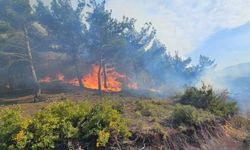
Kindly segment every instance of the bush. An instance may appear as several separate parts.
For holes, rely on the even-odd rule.
[[[179,102],[182,104],[187,105],[191,105],[197,108],[201,108],[201,109],[209,111],[214,114],[223,117],[227,117],[227,116],[235,114],[237,110],[237,107],[236,102],[229,101],[228,94],[226,91],[221,93],[216,94],[211,86],[207,86],[203,84],[204,85],[200,88],[192,87],[187,88],[183,95],[181,97]]]
[[[240,149],[245,150],[249,150],[250,148],[250,136],[246,137],[243,141],[242,148]]]
[[[232,117],[230,121],[230,123],[234,128],[238,129],[242,129],[248,132],[250,132],[250,121],[249,119],[242,116],[235,115],[237,116]]]
[[[77,141],[83,145],[92,144],[96,145],[98,147],[104,147],[109,142],[111,138],[118,137],[121,139],[129,136],[130,134],[126,120],[122,118],[121,114],[112,107],[114,106],[109,103],[102,103],[94,106],[86,102],[81,103],[65,102],[56,102],[58,103],[53,103],[36,113],[31,119],[23,119],[19,110],[8,110],[1,111],[0,122],[0,149],[67,149],[68,143],[73,141]]]
[[[89,142],[93,140],[94,139],[97,141],[95,142],[97,147],[104,147],[109,141],[109,140],[113,138],[122,139],[131,135],[130,134],[128,127],[127,121],[124,119],[122,117],[118,110],[113,109],[111,104],[107,102],[96,105],[87,116],[86,119],[81,122],[80,127],[82,139]]]
[[[0,111],[0,149],[14,149],[16,146],[16,138],[18,141],[18,133],[19,133],[21,129],[22,123],[21,113],[19,109],[12,110],[8,109],[5,109]]]
[[[166,101],[150,101],[138,100],[140,101],[136,101],[136,111],[139,115],[149,117],[155,118],[157,120],[162,120],[168,118],[170,113],[172,109],[172,106]]]
[[[53,103],[48,106],[37,113],[34,117],[31,122],[25,130],[26,140],[22,142],[27,144],[23,147],[27,149],[33,148],[31,149],[53,149],[56,147],[56,143],[66,143],[70,140],[78,137],[78,129],[77,125],[80,119],[84,118],[87,115],[91,108],[89,103],[85,103],[77,104],[70,102],[56,102],[58,103]]]
[[[171,117],[175,126],[178,127],[188,127],[199,124],[207,120],[211,120],[213,117],[214,116],[210,113],[202,110],[199,110],[194,107],[190,105],[183,105],[177,104],[174,109],[172,113]]]

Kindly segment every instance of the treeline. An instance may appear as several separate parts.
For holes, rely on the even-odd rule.
[[[112,17],[112,11],[105,9],[105,1],[100,3],[93,0],[53,0],[49,6],[45,5],[42,0],[38,0],[37,5],[33,6],[29,5],[29,0],[14,0],[8,1],[4,0],[0,0],[0,64],[1,68],[0,73],[1,86],[11,89],[16,88],[17,84],[12,82],[17,80],[22,83],[30,82],[34,90],[34,95],[39,96],[41,92],[41,88],[38,81],[45,73],[44,68],[41,64],[47,63],[42,55],[51,52],[65,56],[67,59],[66,64],[59,66],[63,69],[68,68],[78,80],[80,87],[85,88],[81,78],[88,68],[82,67],[97,63],[99,67],[98,82],[99,91],[101,91],[101,72],[104,72],[104,84],[106,84],[106,67],[111,66],[120,72],[124,73],[138,84],[141,89],[159,88],[166,87],[179,87],[185,84],[191,84],[198,80],[204,71],[214,66],[214,61],[204,56],[200,56],[199,64],[193,66],[191,58],[182,58],[177,53],[174,56],[167,53],[167,47],[157,39],[156,32],[151,23],[147,23],[142,27],[140,31],[136,30],[135,25],[136,20],[133,18],[123,17],[120,21]]]

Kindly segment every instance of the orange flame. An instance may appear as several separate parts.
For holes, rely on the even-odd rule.
[[[64,81],[65,80],[65,76],[61,73],[60,73],[56,75],[56,80],[60,81]]]
[[[104,86],[104,74],[102,69],[101,76],[101,89],[102,91],[111,92],[118,92],[122,91],[122,82],[120,81],[128,81],[128,77],[125,75],[116,71],[115,68],[107,68],[106,66],[107,81],[106,79],[107,87]],[[99,66],[95,64],[93,64],[91,68],[91,69],[90,73],[89,73],[83,77],[82,78],[82,82],[84,83],[84,87],[90,89],[98,90],[98,74]],[[44,78],[38,81],[41,83],[49,83],[53,81],[59,81],[63,83],[75,86],[80,86],[77,78],[69,79],[65,79],[65,77],[62,73],[58,73],[55,78],[54,80],[49,76],[44,77]],[[135,90],[139,88],[137,83],[128,83],[127,87],[131,89]]]
[[[110,69],[106,69],[107,77],[107,87],[104,86],[104,74],[102,70],[101,77],[101,88],[103,91],[112,92],[118,92],[122,91],[122,83],[119,81],[122,79],[126,77],[126,76],[120,73],[116,72],[114,68],[108,68]],[[83,82],[85,87],[91,89],[98,89],[98,72],[99,68],[98,65],[94,64],[93,66],[92,64],[91,72],[85,76],[84,75]]]
[[[41,83],[50,83],[52,80],[50,76],[48,76],[44,78],[38,81]]]

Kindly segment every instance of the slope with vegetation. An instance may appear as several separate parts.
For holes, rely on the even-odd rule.
[[[250,121],[243,117],[236,116],[236,105],[225,98],[217,97],[215,93],[210,91],[211,89],[203,86],[203,88],[198,89],[194,87],[191,95],[189,88],[181,97],[174,101],[154,100],[145,98],[127,97],[116,95],[105,96],[99,100],[97,97],[85,94],[82,98],[79,95],[77,100],[75,95],[67,96],[71,101],[56,97],[50,102],[45,102],[42,109],[31,112],[25,109],[27,104],[20,105],[18,108],[12,106],[1,110],[0,125],[1,132],[0,135],[0,145],[1,149],[74,149],[78,148],[87,149],[157,149],[161,148],[166,149],[203,149],[224,146],[233,149],[238,149],[249,146],[248,134]],[[206,101],[210,104],[202,107],[192,104],[194,98]],[[184,101],[191,104],[184,103],[183,100],[191,97],[190,101],[186,100]],[[220,143],[219,145],[210,141],[216,141]]]
[[[147,23],[139,30],[135,30],[136,19],[124,17],[120,20],[113,18],[112,13],[105,8],[105,1],[99,2],[92,0],[79,0],[73,5],[72,0],[52,0],[51,5],[45,5],[42,0],[38,0],[37,6],[30,6],[29,0],[0,0],[0,103],[7,106],[1,106],[0,115],[0,149],[88,149],[168,149],[172,150],[185,149],[206,149],[214,147],[221,150],[223,146],[233,149],[249,148],[249,120],[243,117],[237,116],[237,104],[229,100],[226,93],[218,93],[208,86],[187,88],[183,95],[177,97],[173,100],[155,100],[147,98],[130,97],[127,95],[146,95],[148,91],[159,91],[161,97],[170,95],[181,89],[184,84],[192,85],[197,82],[206,70],[213,68],[215,61],[201,55],[198,65],[193,65],[191,58],[181,58],[178,54],[170,55],[167,51],[167,47],[157,39],[156,31],[151,23]],[[136,86],[128,92],[126,91],[127,81],[120,81],[125,90],[107,97],[101,94],[103,85],[107,86],[110,68],[121,73]],[[78,93],[75,85],[62,97],[39,82],[43,77],[61,75],[60,80],[77,78],[74,82],[82,90]],[[98,73],[96,77],[99,95],[88,94],[92,91],[87,90],[82,79],[84,75],[88,74],[92,65],[98,66]],[[14,98],[16,92],[26,95],[26,90],[34,95],[34,102],[42,101],[38,103],[28,103],[24,100],[32,101],[32,97]],[[15,105],[6,105],[8,104],[25,102],[19,105],[17,109]],[[62,88],[62,84],[57,84],[56,89]],[[70,85],[63,84],[66,89]]]

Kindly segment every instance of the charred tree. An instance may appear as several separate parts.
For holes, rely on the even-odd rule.
[[[104,88],[108,88],[107,81],[107,76],[106,65],[103,61],[102,63],[103,73],[104,87]]]
[[[77,56],[73,56],[73,61],[75,69],[76,74],[79,84],[80,87],[83,91],[84,87],[81,74],[79,70],[79,67],[77,61]]]
[[[8,81],[7,86],[10,92],[13,92],[14,88],[12,81],[13,83],[13,77],[11,75],[9,67],[8,69],[7,75],[8,77]]]
[[[25,42],[27,50],[28,59],[30,70],[31,68],[31,73],[34,84],[34,102],[37,102],[37,100],[40,96],[41,94],[41,90],[37,77],[33,61],[32,52],[30,45],[30,42],[28,34],[27,26],[24,26],[24,30]]]
[[[48,8],[42,1],[38,1],[38,5],[36,7],[36,13],[38,17],[39,23],[47,29],[48,33],[48,37],[50,42],[48,45],[48,48],[50,44],[56,44],[59,48],[50,49],[53,51],[64,53],[71,57],[73,60],[73,66],[81,89],[84,89],[84,86],[79,65],[80,54],[85,51],[86,39],[86,32],[87,28],[85,23],[83,22],[84,12],[91,7],[92,7],[89,3],[84,0],[78,0],[76,8],[69,0],[54,0],[51,4],[51,8]]]
[[[99,64],[98,75],[98,92],[100,96],[102,93],[102,85],[101,82],[102,84],[101,79],[102,63],[102,59]]]

